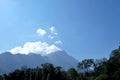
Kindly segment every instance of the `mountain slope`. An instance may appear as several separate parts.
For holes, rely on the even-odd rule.
[[[64,51],[59,51],[55,52],[51,54],[47,55],[48,58],[50,62],[54,64],[56,66],[60,66],[64,68],[65,69],[71,68],[72,67],[76,68],[78,61],[79,60],[77,60],[71,56],[70,56]]]
[[[42,64],[47,63],[51,63],[55,66],[60,66],[64,68],[62,69],[67,69],[71,67],[74,67],[75,68],[78,62],[77,60],[70,56],[64,51],[58,51],[53,53],[52,53],[45,56],[41,56],[40,54],[31,53],[27,55],[18,53],[19,54],[13,54],[9,52],[7,52],[0,54],[0,74],[5,73],[7,73],[21,67],[22,66],[26,65],[26,66],[31,68],[39,66]]]
[[[5,52],[5,53],[0,54],[0,73],[13,71],[13,70],[21,67],[25,65],[32,68],[32,67],[41,66],[39,65],[45,63],[44,59],[41,55],[37,54],[30,55],[18,54],[14,55],[9,52]]]

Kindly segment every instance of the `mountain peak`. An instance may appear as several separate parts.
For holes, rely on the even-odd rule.
[[[10,52],[3,52],[5,53],[1,53],[0,55],[12,55],[12,53]]]

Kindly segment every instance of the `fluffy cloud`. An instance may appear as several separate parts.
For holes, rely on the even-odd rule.
[[[62,44],[62,41],[59,40],[54,42],[57,46],[57,44]]]
[[[53,44],[51,45],[47,44],[49,43],[39,41],[37,42],[26,42],[23,47],[19,46],[14,48],[10,50],[9,51],[14,54],[20,53],[23,54],[35,53],[43,55],[46,55],[56,51],[62,50]]]
[[[46,34],[46,31],[44,29],[38,28],[40,29],[36,29],[38,30],[36,31],[38,35],[42,36]]]
[[[62,44],[62,41],[58,40],[56,41],[51,45],[50,45],[46,42],[36,41],[38,42],[27,42],[22,46],[18,46],[10,50],[7,50],[14,54],[21,53],[22,54],[37,53],[37,54],[46,55],[59,50],[62,50],[55,45]],[[57,34],[55,27],[50,27],[49,31],[51,32],[46,32],[46,30],[42,29],[41,28],[37,29],[36,33],[41,36],[47,35],[49,39],[53,39],[57,36],[58,32]],[[51,34],[46,34],[46,33],[50,33]]]

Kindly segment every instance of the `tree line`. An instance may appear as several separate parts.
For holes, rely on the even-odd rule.
[[[21,69],[17,69],[14,71],[10,73],[6,74],[0,75],[0,80],[120,80],[120,46],[119,48],[112,51],[110,55],[109,59],[104,58],[95,60],[93,59],[85,59],[79,62],[76,69],[75,68],[71,68],[67,70],[61,69],[63,68],[59,66],[55,67],[52,64],[48,63],[42,64],[41,67],[32,68],[28,68],[25,66],[21,67]]]

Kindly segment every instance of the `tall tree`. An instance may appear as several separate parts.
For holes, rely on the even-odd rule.
[[[42,70],[43,80],[52,80],[54,77],[54,66],[53,65],[49,63],[44,63],[46,64],[42,64]]]
[[[79,62],[77,66],[78,70],[82,70],[82,72],[86,72],[90,71],[90,69],[93,65],[94,64],[94,60],[92,59],[86,59],[82,60],[81,62]]]
[[[74,68],[70,68],[67,72],[68,79],[71,80],[76,80],[78,76],[77,72]]]

